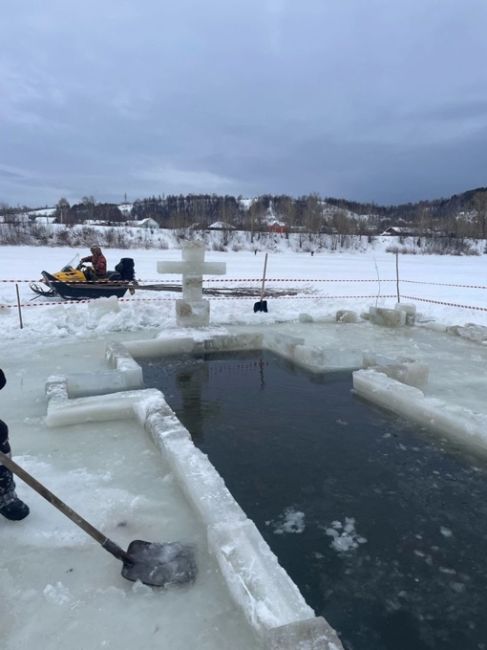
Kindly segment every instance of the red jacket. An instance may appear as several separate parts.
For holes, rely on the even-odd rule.
[[[95,272],[98,277],[102,277],[106,276],[107,268],[107,264],[106,259],[103,254],[97,254],[99,255],[94,254],[90,256],[81,259],[81,262],[91,262],[92,265]]]

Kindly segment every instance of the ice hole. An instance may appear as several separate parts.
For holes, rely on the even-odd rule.
[[[207,454],[240,506],[256,526],[311,607],[337,630],[345,648],[410,650],[423,648],[449,650],[480,647],[487,636],[483,602],[487,587],[487,567],[484,560],[484,542],[487,537],[487,461],[481,457],[472,458],[464,448],[361,399],[352,390],[352,372],[310,373],[265,350],[239,353],[169,357],[142,361],[145,386],[159,388],[200,449]]]

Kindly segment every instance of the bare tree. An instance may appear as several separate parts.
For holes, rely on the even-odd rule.
[[[480,191],[482,192],[477,192],[473,198],[473,205],[476,211],[477,236],[479,236],[484,239],[486,238],[487,228],[487,191]]]

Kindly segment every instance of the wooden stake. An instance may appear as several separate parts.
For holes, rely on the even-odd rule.
[[[23,329],[23,325],[21,309],[19,293],[18,284],[15,284],[16,288],[17,302],[18,310],[20,325],[20,329]]]
[[[262,301],[264,297],[264,293],[266,274],[266,270],[268,257],[268,253],[266,253],[265,256],[264,268],[263,272],[263,276],[261,292],[261,301]]]
[[[400,299],[399,280],[399,274],[398,255],[398,251],[396,251],[396,280],[397,298],[397,302],[400,303]]]

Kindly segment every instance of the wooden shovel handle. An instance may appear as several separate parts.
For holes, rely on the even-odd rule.
[[[120,560],[130,560],[126,552],[99,531],[66,504],[15,462],[8,456],[0,451],[0,463],[21,479],[78,526],[99,543],[109,552]]]

